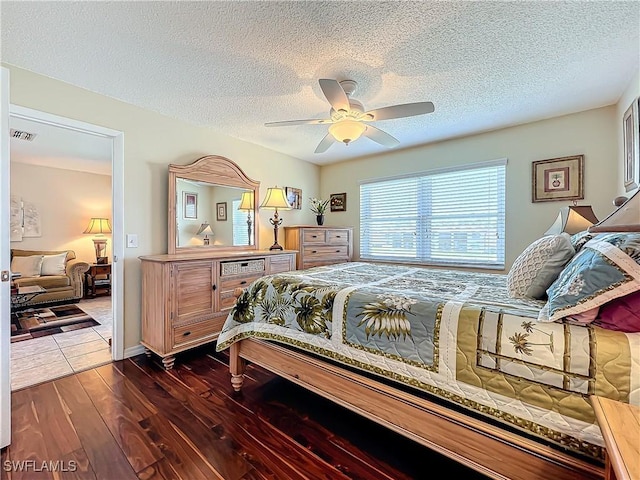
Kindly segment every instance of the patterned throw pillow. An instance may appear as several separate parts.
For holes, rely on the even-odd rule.
[[[567,265],[547,291],[548,301],[540,312],[538,320],[544,323],[559,320],[565,317],[586,312],[602,305],[612,300],[640,290],[640,233],[610,233],[612,234],[599,235],[584,245],[582,249]]]
[[[558,275],[573,256],[575,252],[571,244],[569,235],[564,233],[559,235],[551,235],[540,238],[527,247],[514,262],[507,276],[507,284],[508,292],[511,297],[522,297],[538,299],[544,298],[546,290],[556,279]]]
[[[573,247],[577,254],[587,242],[594,238],[597,234],[590,233],[588,230],[585,230],[572,235],[571,234],[570,240]]]

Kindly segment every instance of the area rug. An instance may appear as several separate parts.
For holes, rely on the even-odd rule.
[[[76,305],[62,305],[42,308],[22,310],[11,314],[11,342],[16,342],[69,331],[100,325],[98,322]]]

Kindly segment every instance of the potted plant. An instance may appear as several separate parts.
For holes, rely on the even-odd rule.
[[[316,220],[318,225],[323,225],[324,221],[324,214],[329,203],[329,200],[323,200],[315,198],[310,198],[311,203],[310,208],[311,211],[316,214]]]

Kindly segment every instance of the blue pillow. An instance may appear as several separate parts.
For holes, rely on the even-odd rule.
[[[590,310],[614,299],[640,290],[640,233],[612,233],[599,235],[585,244],[578,254],[574,256],[547,290],[548,300],[539,314],[538,320],[542,322],[550,322]]]
[[[585,230],[572,235],[571,234],[570,241],[576,253],[580,251],[585,244],[596,236],[598,234],[591,233],[587,230]]]

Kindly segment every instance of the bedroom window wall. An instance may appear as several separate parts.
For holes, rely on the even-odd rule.
[[[362,183],[360,187],[360,257],[367,260],[396,261],[406,263],[414,262],[432,265],[504,269],[505,253],[505,191],[506,159],[474,165],[424,173],[408,177],[395,177]]]

